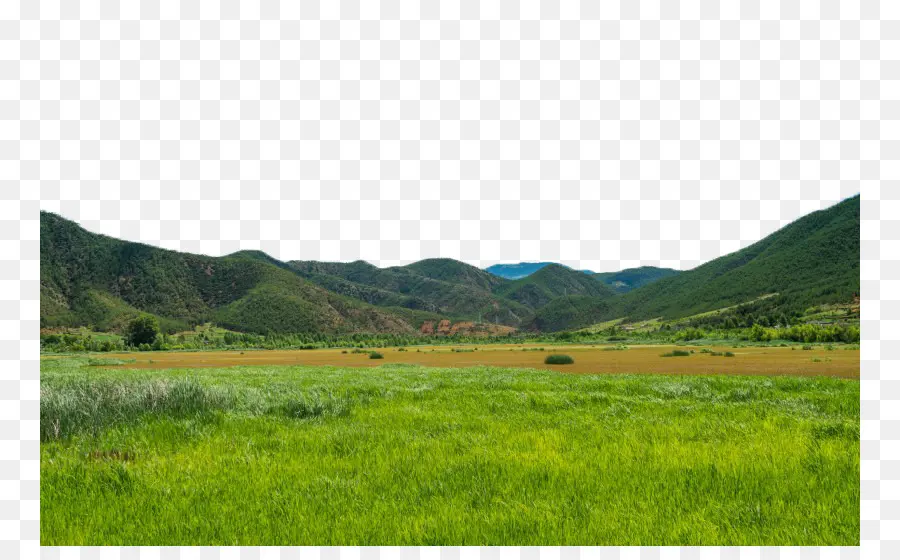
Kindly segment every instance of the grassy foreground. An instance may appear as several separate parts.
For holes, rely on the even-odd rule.
[[[853,545],[859,543],[859,383],[831,378],[567,375],[546,371],[495,368],[435,369],[394,364],[368,369],[281,366],[159,371],[89,369],[87,359],[58,359],[41,364],[41,544],[46,545],[338,545],[517,544],[692,545]]]

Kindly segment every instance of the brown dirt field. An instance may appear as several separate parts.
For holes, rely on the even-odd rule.
[[[448,346],[410,347],[404,352],[398,352],[396,347],[378,349],[385,357],[380,360],[372,360],[365,354],[342,353],[341,349],[299,350],[220,351],[128,353],[100,354],[96,356],[137,361],[124,365],[106,367],[152,369],[219,367],[245,365],[289,365],[371,367],[394,363],[402,363],[441,367],[491,366],[533,368],[575,373],[631,373],[828,376],[860,379],[860,351],[840,348],[830,351],[820,348],[809,351],[780,347],[707,347],[716,352],[732,351],[735,357],[714,356],[699,353],[700,348],[693,348],[695,353],[686,357],[660,357],[664,353],[677,348],[687,350],[691,348],[666,345],[631,346],[626,350],[606,351],[603,346],[556,346],[526,345],[459,345],[454,348],[479,348],[473,352],[452,352]],[[543,360],[550,353],[566,353],[576,360],[572,365],[544,365]],[[522,351],[522,348],[544,347],[544,351]]]

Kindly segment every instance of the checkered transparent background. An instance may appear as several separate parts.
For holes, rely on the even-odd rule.
[[[897,182],[900,133],[900,2],[749,2],[721,4],[714,1],[436,2],[154,2],[0,1],[0,349],[0,558],[289,558],[296,553],[324,560],[524,558],[547,560],[610,558],[900,558],[900,407],[891,406],[900,399],[900,189]],[[555,549],[46,549],[38,554],[39,482],[39,244],[38,209],[56,211],[98,232],[180,250],[215,254],[256,247],[282,259],[367,260],[384,266],[438,255],[485,266],[499,261],[550,260],[600,271],[647,264],[687,268],[747,245],[801,215],[858,192],[863,192],[862,259],[862,550],[858,549]]]

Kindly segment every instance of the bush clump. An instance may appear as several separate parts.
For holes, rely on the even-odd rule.
[[[733,357],[736,355],[732,352],[728,351],[724,353],[724,357]]]
[[[562,354],[554,354],[546,356],[544,363],[547,364],[560,365],[573,364],[574,360],[571,356]]]
[[[669,357],[690,356],[691,352],[686,351],[682,350],[674,350],[672,351],[667,353],[661,354],[661,357]]]
[[[369,354],[369,358],[372,359],[382,359],[385,357],[380,353],[374,351]]]

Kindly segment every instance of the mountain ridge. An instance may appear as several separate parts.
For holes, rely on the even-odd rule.
[[[101,329],[121,329],[125,320],[140,313],[155,314],[169,331],[212,320],[230,329],[251,332],[418,332],[424,323],[445,320],[495,324],[540,331],[572,329],[613,319],[676,319],[752,301],[757,312],[796,317],[807,305],[852,300],[859,293],[859,195],[828,208],[806,215],[748,247],[686,271],[643,266],[611,273],[589,273],[551,262],[494,265],[484,270],[454,259],[432,258],[405,265],[381,268],[366,262],[281,261],[261,251],[244,250],[220,257],[184,253],[96,234],[56,214],[41,211],[41,327],[93,325]],[[534,267],[527,275],[511,279],[494,274],[498,266],[514,267],[525,264]],[[768,293],[778,297],[758,299]]]

